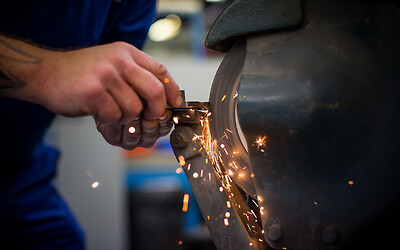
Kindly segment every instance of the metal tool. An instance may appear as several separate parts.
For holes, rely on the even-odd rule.
[[[188,178],[214,242],[219,249],[271,248],[276,249],[339,249],[364,248],[373,242],[380,250],[396,240],[396,236],[384,227],[390,227],[389,220],[399,222],[400,169],[398,165],[399,146],[400,78],[400,47],[400,17],[395,4],[365,1],[278,1],[258,1],[236,0],[218,19],[207,37],[208,45],[217,50],[228,51],[214,79],[207,109],[211,132],[219,155],[217,164],[211,164],[203,145],[193,138],[202,133],[201,121],[205,113],[200,109],[194,121],[180,121],[171,135],[171,145]],[[232,180],[233,189],[224,188],[221,176]],[[252,211],[256,213],[253,217],[240,216]],[[258,22],[264,13],[265,22]],[[227,201],[237,206],[227,207]],[[245,207],[246,212],[241,211],[238,205]],[[249,229],[247,222],[253,219]],[[223,216],[230,211],[230,217]],[[225,218],[230,223],[226,227]],[[218,169],[221,164],[222,174]]]

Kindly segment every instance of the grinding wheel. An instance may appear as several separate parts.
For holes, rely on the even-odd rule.
[[[238,186],[242,189],[249,195],[255,197],[255,190],[251,170],[250,162],[247,150],[246,142],[243,138],[237,116],[238,92],[237,92],[246,54],[246,40],[242,39],[235,44],[230,50],[224,58],[215,76],[209,96],[211,117],[210,115],[210,128],[213,139],[217,141],[218,151],[223,164],[226,174],[230,176]]]

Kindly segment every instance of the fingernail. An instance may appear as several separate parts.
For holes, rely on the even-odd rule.
[[[176,100],[176,103],[175,103],[177,107],[180,107],[181,106],[183,101],[181,96],[179,95]]]

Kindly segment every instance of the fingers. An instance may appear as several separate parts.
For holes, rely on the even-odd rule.
[[[133,47],[132,51],[132,55],[133,59],[137,62],[137,64],[149,71],[156,77],[157,77],[159,81],[163,83],[167,100],[170,105],[174,107],[179,107],[182,103],[182,99],[180,94],[179,87],[175,81],[167,70],[164,65],[145,53]]]
[[[122,112],[119,106],[115,101],[115,100],[111,95],[107,94],[102,94],[96,97],[95,97],[97,101],[98,104],[94,113],[94,117],[100,122],[105,123],[115,123],[115,122],[119,121],[122,116]]]
[[[131,150],[135,148],[139,145],[141,138],[142,131],[141,128],[141,121],[142,120],[138,119],[124,125],[122,129],[122,132],[121,147],[127,150]]]
[[[95,118],[96,123],[98,131],[100,132],[108,143],[115,146],[121,146],[121,142],[123,127],[123,125],[115,124],[105,124],[100,122]]]
[[[121,124],[126,123],[135,119],[135,118],[140,116],[143,110],[143,105],[139,97],[132,89],[129,84],[125,82],[122,78],[116,77],[109,80],[113,82],[110,85],[109,91],[114,98],[116,103],[118,104],[122,112],[122,116],[119,121]]]
[[[130,122],[124,125],[122,129],[122,138],[119,145],[124,149],[131,150],[137,147],[141,147],[148,148],[152,147],[155,143],[157,139],[168,134],[172,127],[172,122],[170,121],[171,115],[171,111],[167,110],[158,120],[138,120]]]
[[[143,115],[146,120],[150,120],[157,119],[165,112],[166,104],[166,98],[163,85],[152,73],[144,69],[138,65],[133,62],[129,69],[124,71],[125,79],[132,87],[146,102],[143,112]]]

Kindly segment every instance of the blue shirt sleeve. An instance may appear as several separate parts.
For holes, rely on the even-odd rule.
[[[114,1],[113,5],[111,8],[110,13],[111,20],[108,21],[104,31],[102,41],[106,42],[123,41],[131,44],[141,49],[147,37],[147,33],[150,26],[154,20],[155,14],[156,0],[122,0],[120,1]]]

